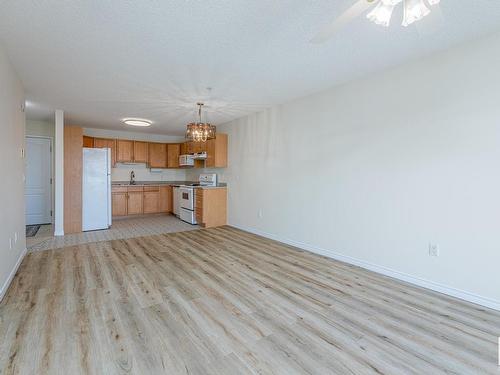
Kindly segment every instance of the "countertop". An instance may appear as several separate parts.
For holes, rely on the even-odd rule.
[[[132,185],[127,181],[112,181],[112,186],[136,186],[159,185],[167,185],[178,186],[191,184],[198,183],[197,181],[137,181]],[[220,183],[215,186],[193,186],[193,188],[202,188],[206,189],[215,188],[223,188],[227,187],[227,183]]]

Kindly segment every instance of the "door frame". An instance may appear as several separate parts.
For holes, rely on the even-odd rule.
[[[54,193],[55,195],[54,178],[54,153],[53,144],[54,142],[53,137],[47,136],[25,135],[25,140],[29,138],[36,139],[45,139],[49,140],[50,144],[50,155],[49,172],[51,180],[50,189],[50,196],[51,218],[50,216],[51,221],[50,224],[54,225],[55,209],[54,204],[55,200]],[[27,149],[26,144],[24,149]],[[26,216],[26,211],[25,214]]]

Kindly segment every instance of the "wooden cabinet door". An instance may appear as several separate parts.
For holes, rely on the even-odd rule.
[[[166,185],[168,186],[160,186],[159,197],[159,212],[165,213],[169,213],[172,212],[173,206],[172,208],[173,200],[173,191],[172,186]]]
[[[94,139],[94,148],[110,148],[111,152],[112,166],[115,166],[116,162],[116,141],[115,139],[95,138]]]
[[[159,190],[155,190],[157,191],[144,191],[143,210],[144,214],[157,213],[159,212]]]
[[[149,166],[152,168],[167,168],[167,145],[160,143],[149,143]]]
[[[187,153],[187,142],[185,142],[180,144],[180,155],[183,155]]]
[[[216,167],[215,166],[215,139],[211,139],[206,142],[206,145],[207,157],[205,161],[205,167],[210,168]]]
[[[84,134],[83,139],[83,147],[86,148],[93,148],[94,146],[94,139],[93,137],[85,136]]]
[[[179,168],[179,158],[181,150],[181,145],[179,144],[168,144],[168,148],[167,152],[168,154],[167,167],[170,168]]]
[[[207,142],[194,142],[193,145],[193,153],[200,153],[206,151],[206,146]]]
[[[113,192],[112,195],[112,216],[123,216],[127,215],[127,193],[125,192]]]
[[[116,162],[133,162],[134,160],[134,141],[128,140],[117,140],[116,143]]]
[[[136,141],[134,141],[134,162],[141,163],[147,163],[148,161],[148,142]]]
[[[228,138],[227,134],[217,133],[216,138],[208,141],[206,143],[207,158],[205,162],[205,167],[210,168],[223,168],[227,167],[227,152]]]
[[[128,215],[133,215],[142,214],[143,212],[143,192],[141,191],[129,191],[128,193],[127,212]]]
[[[194,142],[187,142],[185,143],[186,151],[185,149],[186,153],[187,154],[192,154],[194,149]]]

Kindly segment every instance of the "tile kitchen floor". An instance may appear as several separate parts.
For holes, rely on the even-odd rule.
[[[42,225],[38,232],[34,237],[26,238],[28,251],[36,251],[53,249],[87,243],[130,238],[166,233],[179,232],[199,229],[200,227],[196,225],[192,225],[182,221],[172,215],[167,215],[162,214],[157,215],[129,218],[115,219],[110,229],[70,234],[54,237],[52,225]]]

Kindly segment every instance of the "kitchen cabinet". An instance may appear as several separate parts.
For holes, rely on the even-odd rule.
[[[134,160],[134,141],[130,140],[124,140],[118,139],[116,142],[116,162],[133,162]]]
[[[84,134],[83,139],[83,147],[86,148],[94,148],[94,139],[93,137],[85,136]]]
[[[167,168],[167,144],[161,143],[149,143],[149,164],[148,162],[150,168]]]
[[[134,141],[133,160],[134,162],[139,163],[148,163],[148,142],[138,141]]]
[[[227,168],[227,158],[228,138],[227,134],[217,133],[215,139],[207,140],[206,145],[207,158],[205,161],[205,167],[210,168]]]
[[[164,213],[168,213],[172,212],[173,208],[172,206],[173,204],[173,190],[172,186],[168,185],[165,186],[163,185],[159,187],[159,212]]]
[[[129,162],[144,163],[148,163],[148,142],[127,140],[118,139],[116,142],[116,162]]]
[[[172,212],[172,186],[168,185],[142,185],[138,186],[112,186],[112,217],[122,216],[146,214],[164,213],[168,213]]]
[[[181,145],[181,154],[188,154],[206,152],[208,157],[205,161],[199,160],[195,160],[195,168],[223,168],[227,167],[228,135],[221,133],[217,133],[215,139],[212,139],[205,142],[186,142]]]
[[[181,153],[181,145],[179,144],[168,144],[167,147],[167,167],[170,168],[179,168],[179,157]]]
[[[206,228],[226,225],[227,221],[227,188],[209,188],[205,189],[197,188],[195,191],[195,214],[198,224]]]
[[[94,137],[93,146],[95,148],[110,148],[111,150],[111,156],[112,162],[111,160],[112,167],[114,167],[116,163],[116,141],[115,139],[95,138]]]
[[[193,153],[199,153],[205,151],[206,151],[206,142],[193,142],[193,146],[192,147]]]
[[[127,214],[132,215],[143,214],[143,186],[134,186],[136,187],[129,186],[127,190],[128,199],[127,200]]]
[[[112,216],[127,216],[127,199],[128,201],[127,189],[126,187],[112,187]]]
[[[143,201],[143,214],[158,213],[159,211],[159,186],[144,186]]]

